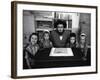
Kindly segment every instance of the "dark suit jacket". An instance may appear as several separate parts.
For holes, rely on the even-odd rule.
[[[50,40],[52,41],[53,45],[53,47],[66,47],[67,42],[70,34],[70,31],[64,31],[62,35],[61,36],[62,36],[62,40],[60,40],[60,36],[59,33],[55,30],[54,30],[50,32]]]

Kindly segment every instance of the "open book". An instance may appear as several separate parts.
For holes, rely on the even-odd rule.
[[[49,56],[74,56],[72,51],[71,48],[52,48]]]

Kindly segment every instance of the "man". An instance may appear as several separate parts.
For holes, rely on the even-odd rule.
[[[50,40],[52,41],[53,47],[59,47],[57,48],[62,47],[66,47],[67,42],[70,34],[70,31],[66,31],[64,28],[66,27],[66,22],[62,21],[63,20],[58,20],[55,24],[55,26],[56,30],[51,31],[50,36]]]

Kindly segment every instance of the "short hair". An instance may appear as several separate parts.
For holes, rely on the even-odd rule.
[[[55,20],[54,27],[57,28],[57,25],[62,24],[63,24],[63,27],[66,28],[66,21],[62,20],[57,20],[56,22]]]
[[[76,37],[76,34],[74,33],[70,33],[70,37]]]
[[[36,33],[32,33],[31,35],[30,33],[29,39],[29,43],[31,41],[31,37],[34,35],[37,36],[38,39],[38,34]],[[37,41],[38,41],[38,40],[37,39]]]

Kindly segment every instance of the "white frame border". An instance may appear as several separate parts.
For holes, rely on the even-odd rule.
[[[37,5],[31,4],[33,5],[27,4],[17,4],[17,76],[34,76],[45,75],[60,74],[65,74],[63,73],[67,74],[76,73],[96,72],[96,46],[97,48],[96,43],[96,9],[94,8],[88,8],[72,7],[53,6],[47,5],[49,6],[45,5]],[[70,67],[56,68],[51,68],[47,69],[49,68],[43,69],[35,69],[27,70],[23,70],[23,60],[22,62],[23,54],[23,23],[22,25],[23,21],[23,10],[40,10],[40,9],[44,11],[46,10],[47,11],[57,11],[74,12],[87,13],[91,13],[91,36],[92,34],[91,39],[91,66],[74,67]]]

